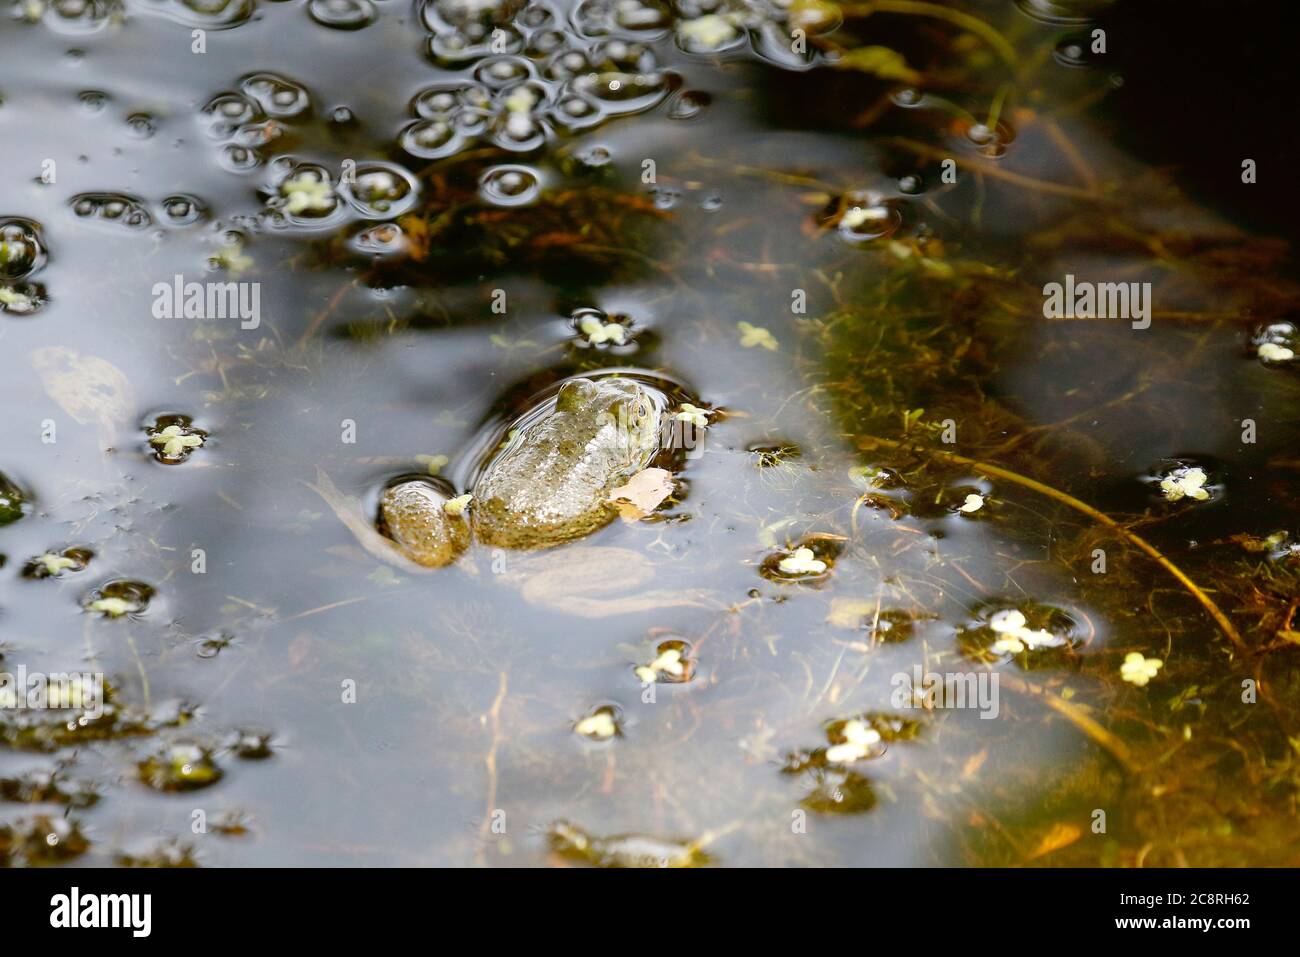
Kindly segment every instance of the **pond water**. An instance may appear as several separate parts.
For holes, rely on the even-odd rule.
[[[426,0],[23,0],[0,22],[0,279],[0,664],[5,672],[103,674],[102,708],[0,708],[0,863],[269,865],[856,864],[1296,864],[1300,546],[1296,501],[1297,293],[1287,238],[1222,197],[1254,189],[1238,149],[1207,194],[1196,155],[1180,165],[1125,144],[1148,74],[1129,75],[1104,3],[824,3],[819,0]],[[374,531],[383,489],[412,475],[470,495],[486,460],[566,379],[616,374],[655,384],[693,448],[660,458],[675,480],[668,499],[553,549],[522,550],[475,543],[441,569],[402,563]]]

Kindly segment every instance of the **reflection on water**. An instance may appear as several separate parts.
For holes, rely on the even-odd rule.
[[[1125,79],[1094,34],[1105,3],[834,4],[625,1],[32,2],[3,23],[0,217],[0,664],[6,672],[104,674],[101,714],[62,699],[0,711],[0,862],[162,864],[1204,864],[1285,862],[1295,838],[1297,512],[1293,495],[1295,306],[1289,247],[1197,206],[1171,174],[1113,146],[1108,106]],[[663,386],[654,412],[701,436],[698,448],[653,459],[673,480],[644,510],[600,501],[580,540],[542,550],[461,543],[438,569],[399,560],[374,525],[386,487],[405,477],[474,515],[483,462],[527,439],[563,381],[615,371]],[[543,504],[591,460],[541,455],[529,496]],[[1045,312],[1045,285],[1097,291]]]

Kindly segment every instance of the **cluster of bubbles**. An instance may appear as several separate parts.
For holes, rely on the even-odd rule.
[[[712,53],[729,46],[731,36],[765,50],[769,33],[779,51],[790,51],[789,31],[828,32],[839,24],[828,5],[756,0],[741,4],[702,0],[583,0],[569,16],[546,4],[519,0],[421,0],[418,20],[429,32],[426,49],[431,60],[464,76],[428,87],[412,98],[410,121],[397,133],[397,145],[414,159],[441,160],[485,144],[520,154],[533,154],[559,135],[588,130],[611,118],[643,112],[673,98],[673,117],[690,118],[708,104],[707,95],[679,95],[680,77],[662,67],[651,44],[675,33],[679,47],[689,53]],[[220,143],[219,163],[230,172],[242,173],[273,166],[260,190],[273,224],[317,228],[334,226],[350,211],[364,219],[392,220],[416,204],[419,181],[399,164],[372,162],[359,169],[331,168],[303,157],[273,156],[276,142],[313,114],[312,97],[302,85],[276,73],[262,72],[243,77],[235,90],[218,93],[200,111],[209,137]],[[544,186],[534,166],[500,163],[479,176],[479,196],[487,203],[506,207],[532,204]],[[377,13],[371,0],[312,0],[307,6],[312,19],[331,28],[358,29],[371,23]],[[84,214],[145,227],[151,222],[145,205],[126,196],[77,198],[99,201]],[[357,252],[384,256],[405,246],[401,228],[392,222],[366,227],[348,240]],[[151,117],[132,117],[131,128],[146,136],[153,130]],[[332,115],[333,122],[352,122],[351,112],[343,108]],[[238,6],[227,2],[219,8],[228,14]]]
[[[19,16],[30,21],[38,21],[54,32],[70,36],[84,36],[101,31],[115,19],[120,20],[126,15],[122,0],[35,0],[21,6],[17,12]]]
[[[0,311],[11,314],[26,315],[36,311],[47,299],[44,287],[29,280],[43,268],[47,259],[47,251],[40,225],[34,221],[18,217],[6,217],[0,220]]]
[[[75,195],[70,201],[70,207],[77,218],[131,230],[143,230],[157,224],[179,227],[195,224],[207,216],[207,208],[201,199],[188,194],[176,194],[165,198],[154,205],[154,211],[150,212],[150,205],[146,200],[123,193],[111,192],[88,192]]]
[[[721,53],[747,53],[788,69],[806,69],[835,57],[811,41],[835,31],[844,21],[840,9],[832,3],[812,1],[796,4],[788,0],[675,0],[675,38],[678,46],[687,53],[710,55]]]
[[[80,219],[95,220],[133,230],[149,228],[152,224],[153,220],[143,200],[126,194],[106,192],[104,193],[85,193],[74,196],[70,203],[73,211]]]
[[[656,54],[644,43],[615,36],[591,42],[562,29],[556,15],[544,6],[532,5],[521,11],[508,2],[469,5],[463,0],[437,0],[425,7],[425,22],[436,31],[430,41],[430,56],[444,65],[458,67],[474,62],[471,75],[462,81],[439,84],[417,94],[411,107],[414,118],[400,134],[399,143],[411,156],[440,160],[483,141],[516,153],[537,150],[556,132],[575,132],[591,128],[608,119],[648,110],[662,101],[678,83],[675,75],[660,69]]]
[[[17,16],[31,22],[40,22],[56,33],[71,36],[85,36],[99,32],[126,19],[128,5],[122,0],[26,0],[18,6]],[[256,0],[152,0],[141,8],[146,12],[155,13],[187,26],[212,29],[230,29],[251,20],[256,10]]]
[[[335,168],[299,157],[274,154],[276,142],[291,132],[291,125],[307,122],[314,116],[311,96],[303,85],[278,74],[263,72],[243,77],[237,90],[216,94],[201,110],[208,136],[220,142],[220,162],[228,171],[240,173],[266,168],[267,176],[259,189],[273,226],[330,227],[350,216],[367,220],[391,220],[409,211],[418,201],[419,181],[407,168],[393,162],[341,160]],[[368,227],[352,238],[351,245],[360,252],[378,255],[401,248],[402,230],[394,224]],[[342,106],[330,113],[331,122],[346,123],[353,119],[351,111]]]
[[[418,200],[419,186],[417,178],[401,165],[384,161],[344,162],[336,180],[328,168],[318,163],[302,162],[284,155],[270,164],[271,177],[262,190],[267,207],[272,210],[272,225],[318,226],[331,225],[348,215],[368,220],[384,220],[398,217],[411,209]],[[393,223],[384,223],[379,227],[368,227],[355,237],[353,245],[378,254],[401,239],[401,229]]]
[[[222,143],[220,156],[222,165],[231,172],[248,172],[264,163],[262,149],[284,134],[284,122],[298,117],[310,110],[311,100],[307,90],[299,84],[273,73],[258,73],[242,78],[238,92],[223,92],[211,99],[201,110],[209,136]]]

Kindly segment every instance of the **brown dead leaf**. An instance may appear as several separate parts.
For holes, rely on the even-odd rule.
[[[661,468],[647,468],[632,476],[626,484],[611,491],[608,499],[614,503],[625,520],[634,521],[646,517],[672,493],[674,486],[671,472]]]
[[[42,386],[51,399],[68,415],[80,424],[98,423],[109,429],[130,420],[136,413],[134,390],[127,376],[113,364],[99,357],[79,353],[66,347],[51,346],[33,350],[28,358],[41,379]]]
[[[360,546],[373,557],[406,571],[423,571],[421,567],[404,556],[394,542],[382,535],[366,517],[359,502],[341,492],[323,469],[318,468],[316,484],[303,482],[320,495],[336,516],[352,534]]]

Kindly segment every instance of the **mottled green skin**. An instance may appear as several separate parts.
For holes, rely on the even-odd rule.
[[[409,559],[427,567],[441,567],[451,563],[468,547],[470,535],[466,517],[448,514],[443,507],[449,498],[429,481],[413,479],[393,486],[386,490],[380,501],[380,517],[383,529]]]
[[[648,465],[657,448],[662,403],[652,390],[630,378],[614,377],[570,380],[560,389],[553,412],[524,426],[486,468],[475,485],[472,518],[474,534],[480,543],[509,548],[544,548],[577,539],[607,524],[618,512],[608,500],[609,492]]]
[[[555,407],[541,418],[525,423],[485,468],[474,489],[474,497],[466,517],[447,514],[443,507],[449,497],[432,483],[417,478],[388,488],[379,502],[381,527],[407,557],[425,567],[440,567],[454,562],[469,545],[471,535],[484,544],[518,549],[543,548],[577,539],[607,524],[618,512],[608,500],[609,492],[648,465],[656,450],[662,402],[656,393],[630,378],[614,376],[594,380],[568,380],[557,395]]]

